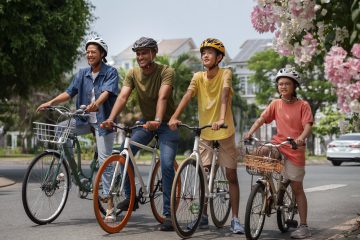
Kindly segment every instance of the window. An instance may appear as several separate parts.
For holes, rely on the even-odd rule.
[[[246,81],[247,83],[246,78],[246,76],[241,76],[240,79],[240,90],[241,94],[245,94],[246,90]]]

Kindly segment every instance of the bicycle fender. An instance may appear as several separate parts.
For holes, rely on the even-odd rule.
[[[57,154],[60,158],[60,152],[57,150],[51,149],[47,149],[44,151],[44,152]]]

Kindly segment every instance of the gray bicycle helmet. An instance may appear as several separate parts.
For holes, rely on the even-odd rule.
[[[288,66],[287,67],[280,69],[277,74],[275,80],[277,82],[279,78],[283,77],[287,77],[293,79],[295,81],[300,85],[301,81],[300,76],[300,74],[292,68]]]
[[[158,51],[158,47],[157,43],[154,39],[145,37],[142,37],[136,41],[133,45],[132,49],[135,53],[138,49],[145,48],[155,49],[156,54]]]
[[[96,44],[100,46],[105,51],[104,58],[107,56],[108,51],[108,47],[104,40],[102,38],[98,37],[93,37],[87,41],[86,44],[85,50],[86,48],[87,50],[88,45],[92,43]]]

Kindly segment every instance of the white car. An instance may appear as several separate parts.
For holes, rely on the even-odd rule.
[[[334,141],[330,142],[327,147],[327,151],[326,155],[328,160],[331,161],[334,166],[339,166],[343,162],[360,162],[360,133],[351,133],[349,134],[341,135],[339,138]]]

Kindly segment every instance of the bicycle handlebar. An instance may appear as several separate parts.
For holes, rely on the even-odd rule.
[[[81,105],[79,109],[78,109],[73,112],[72,112],[67,108],[63,106],[50,106],[44,109],[50,111],[55,111],[59,113],[61,115],[68,117],[89,117],[90,115],[90,114],[85,112],[86,105]]]
[[[282,146],[286,144],[290,144],[292,149],[295,150],[299,147],[298,146],[294,140],[293,138],[289,137],[287,137],[287,140],[282,142],[283,143],[278,144],[274,144],[270,142],[264,144],[264,146],[275,147],[277,148]],[[250,143],[252,139],[253,140],[256,142],[257,142],[261,141],[259,139],[255,137],[251,137],[250,139],[246,139],[244,140],[245,144],[246,142]]]
[[[197,131],[195,130],[200,130],[200,131],[206,128],[210,128],[213,126],[209,124],[207,125],[201,126],[203,127],[197,126],[190,126],[186,124],[181,123],[177,125],[179,126],[177,127],[184,127],[190,130]],[[225,125],[221,125],[220,128],[222,128],[226,129],[228,126],[224,124]]]
[[[139,128],[145,128],[145,124],[140,124],[136,123],[132,126],[122,126],[119,124],[113,123],[113,129],[118,129],[122,130],[126,132],[130,132],[134,129]]]

